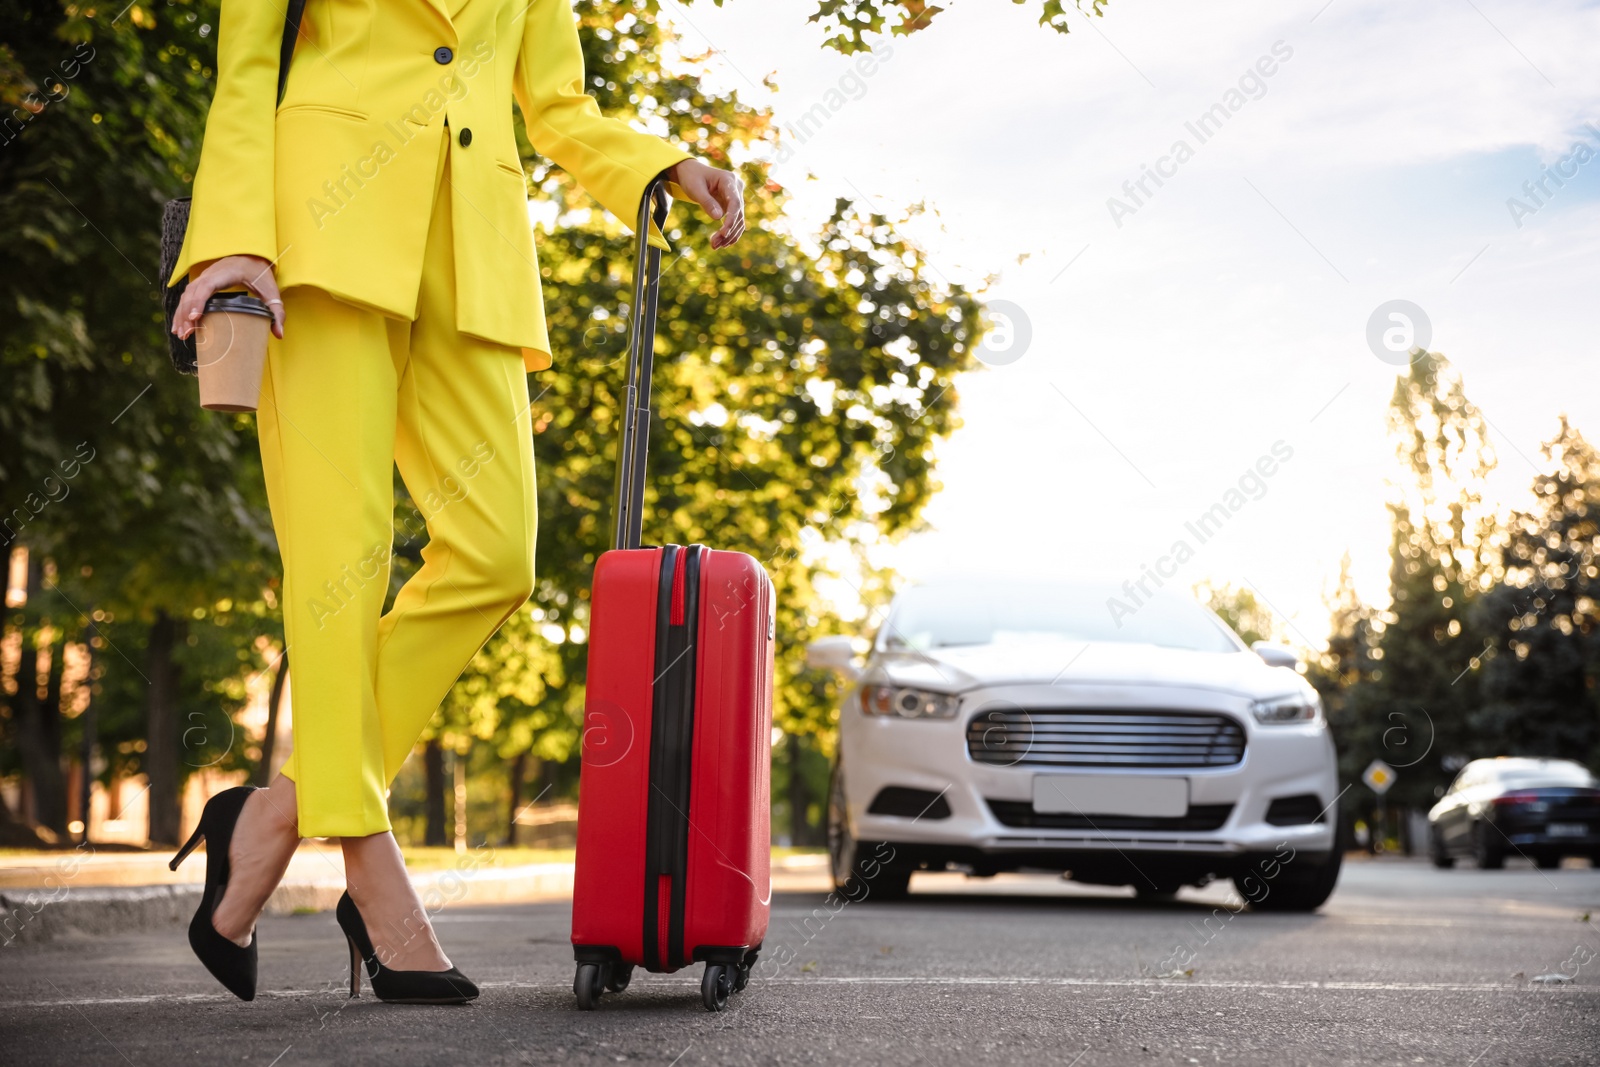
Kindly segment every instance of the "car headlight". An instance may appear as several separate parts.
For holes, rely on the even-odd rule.
[[[1257,721],[1264,724],[1282,724],[1312,722],[1321,717],[1321,698],[1314,693],[1307,695],[1298,693],[1251,703],[1251,711]]]
[[[959,702],[958,696],[911,688],[869,684],[860,688],[860,702],[862,710],[866,715],[910,719],[949,719],[955,716]]]

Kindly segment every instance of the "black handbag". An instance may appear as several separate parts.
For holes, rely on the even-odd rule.
[[[161,278],[163,285],[163,302],[169,352],[175,369],[183,374],[198,375],[195,334],[181,340],[171,332],[175,313],[188,284],[187,277],[169,288],[164,286],[176,265],[184,240],[190,213],[191,197],[181,197],[167,201],[163,209],[161,225]],[[286,12],[280,54],[280,64],[277,82],[277,102],[281,103],[286,87],[288,71],[293,53],[306,0],[289,0]]]

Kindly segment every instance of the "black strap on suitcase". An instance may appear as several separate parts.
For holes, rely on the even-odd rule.
[[[659,228],[666,220],[669,205],[665,177],[659,175],[648,184],[641,199],[636,228],[638,251],[635,262],[626,377],[616,475],[613,548],[632,549],[640,547],[645,471],[651,413],[651,386],[658,301],[661,251],[647,243],[652,222]]]

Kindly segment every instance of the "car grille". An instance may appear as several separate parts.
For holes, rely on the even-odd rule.
[[[1022,828],[1115,831],[1210,831],[1222,828],[1234,808],[1232,804],[1191,805],[1184,816],[1171,817],[1088,815],[1065,813],[1039,813],[1029,801],[1003,801],[985,798],[986,803],[997,820],[1007,827]]]
[[[1245,732],[1240,722],[1226,715],[1197,712],[1006,708],[981,712],[967,727],[967,746],[973,761],[998,766],[1158,768],[1184,769],[1234,766],[1244,760]]]

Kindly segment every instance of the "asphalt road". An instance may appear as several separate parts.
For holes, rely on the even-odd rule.
[[[440,936],[457,963],[485,988],[478,1003],[458,1008],[393,1006],[345,997],[347,953],[330,914],[266,919],[260,933],[263,996],[246,1005],[223,995],[190,955],[181,930],[0,949],[0,1061],[6,1064],[197,1063],[308,1064],[648,1063],[895,1064],[1455,1064],[1597,1064],[1600,1056],[1600,869],[1437,872],[1419,862],[1348,863],[1338,893],[1311,917],[1233,912],[1222,887],[1186,892],[1173,904],[1147,905],[1120,891],[1069,886],[1043,876],[970,881],[954,875],[918,876],[910,902],[852,904],[829,916],[820,892],[777,895],[766,953],[790,964],[764,967],[721,1016],[699,1006],[698,968],[671,976],[636,975],[632,987],[591,1014],[575,1010],[565,904],[451,909],[437,917]],[[1577,972],[1571,983],[1535,983],[1537,976]]]

